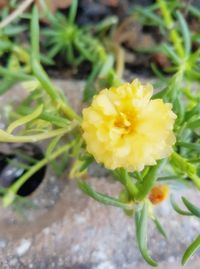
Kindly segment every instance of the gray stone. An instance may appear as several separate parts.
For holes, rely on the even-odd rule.
[[[7,241],[3,239],[0,239],[0,249],[2,249],[6,247],[7,243]]]
[[[24,255],[29,249],[31,245],[31,240],[23,239],[22,239],[19,245],[16,249],[16,253],[19,257]]]

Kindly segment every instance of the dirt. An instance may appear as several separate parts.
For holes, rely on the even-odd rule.
[[[57,178],[49,167],[44,181],[29,199],[38,208],[30,208],[24,211],[24,217],[9,209],[0,208],[0,269],[21,269],[25,268],[42,269],[130,269],[138,268],[144,269],[151,268],[144,263],[138,250],[136,244],[133,218],[128,218],[120,209],[101,205],[87,197],[78,190],[75,182],[68,180],[67,171],[62,178]],[[182,253],[200,231],[200,223],[198,219],[178,216],[172,209],[170,203],[166,201],[155,209],[161,222],[166,228],[169,240],[165,241],[156,231],[153,223],[149,221],[149,244],[152,256],[161,263],[159,268],[171,268],[178,269]],[[97,190],[115,196],[119,193],[120,187],[106,171],[95,165],[90,171],[88,179]],[[81,95],[84,83],[75,81],[57,81],[56,83],[65,91],[70,98],[70,102],[77,110],[81,111]],[[179,196],[184,195],[197,204],[200,200],[200,194],[192,189],[186,189],[174,183],[171,187],[171,192],[178,192]],[[22,95],[27,95],[19,85],[15,90],[15,94],[11,91],[0,99],[0,105],[11,102],[14,98],[16,103],[20,101]],[[199,268],[200,255],[197,253],[192,261],[184,268]]]

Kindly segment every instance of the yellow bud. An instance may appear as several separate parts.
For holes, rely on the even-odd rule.
[[[169,191],[169,187],[166,185],[156,185],[158,186],[154,186],[151,191],[149,197],[149,199],[153,205],[158,204],[164,201],[168,197]]]

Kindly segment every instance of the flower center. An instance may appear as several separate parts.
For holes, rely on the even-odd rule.
[[[136,113],[132,111],[126,111],[124,112],[120,112],[114,123],[115,127],[122,129],[124,130],[123,134],[127,134],[132,133],[135,131],[136,125]]]

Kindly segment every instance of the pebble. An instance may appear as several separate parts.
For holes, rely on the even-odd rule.
[[[0,249],[2,249],[6,247],[7,243],[7,241],[2,239],[0,239]]]
[[[75,218],[76,223],[81,224],[85,223],[86,221],[85,217],[81,216],[82,215],[75,214],[74,218]]]
[[[176,260],[174,256],[170,256],[168,259],[168,262],[171,263],[175,262],[175,260]]]
[[[5,128],[5,124],[1,122],[0,125],[0,129],[4,129]]]
[[[115,269],[115,266],[111,263],[112,262],[106,261],[102,263],[97,266],[94,267],[94,269]]]
[[[43,233],[46,235],[49,235],[50,231],[50,228],[47,227],[43,229]]]
[[[10,266],[16,266],[18,262],[19,261],[15,258],[12,258],[9,263]]]
[[[25,254],[29,249],[31,245],[31,240],[23,239],[22,239],[19,246],[17,247],[16,252],[18,256],[21,256]]]

